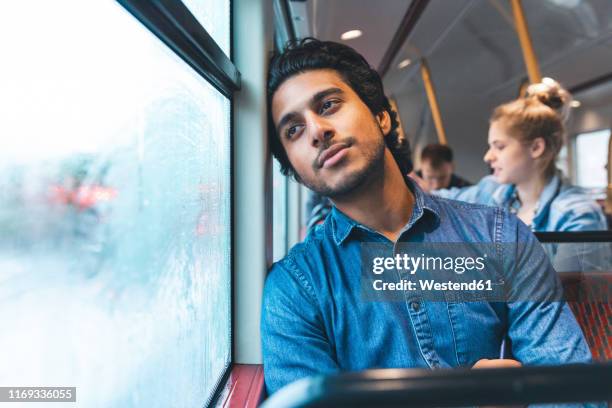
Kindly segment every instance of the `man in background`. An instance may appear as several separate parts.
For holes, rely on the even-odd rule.
[[[422,150],[421,157],[421,169],[415,173],[424,180],[429,190],[435,190],[456,187],[463,187],[470,186],[472,183],[454,174],[453,152],[448,146],[440,144],[429,144]]]

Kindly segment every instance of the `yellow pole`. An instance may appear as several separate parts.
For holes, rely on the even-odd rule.
[[[425,59],[422,59],[420,68],[429,104],[431,109],[435,127],[437,132],[439,143],[443,145],[447,145],[447,139],[443,125],[439,107],[436,96],[435,90],[432,82],[429,68]]]
[[[522,51],[530,82],[533,83],[537,83],[541,82],[542,78],[536,57],[533,49],[532,42],[528,29],[527,24],[522,5],[521,0],[510,0],[514,17],[515,25],[521,46]]]

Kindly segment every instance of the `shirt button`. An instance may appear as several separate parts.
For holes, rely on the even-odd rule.
[[[418,312],[420,308],[420,303],[415,301],[411,302],[411,308],[416,312]]]

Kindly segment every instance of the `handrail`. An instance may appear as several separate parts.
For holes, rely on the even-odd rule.
[[[402,47],[423,13],[429,2],[429,0],[412,0],[392,40],[379,65],[378,70],[380,76],[384,77],[388,71],[393,61]]]
[[[530,82],[533,83],[538,83],[542,81],[542,78],[537,59],[534,52],[531,38],[529,33],[525,16],[521,1],[522,0],[510,0],[511,2],[515,24],[521,47]]]
[[[439,143],[443,145],[447,145],[447,140],[445,130],[443,124],[439,106],[429,67],[426,60],[422,58],[420,68],[425,89],[435,126],[438,137]]]
[[[441,370],[407,369],[379,369],[328,376],[319,376],[301,380],[287,386],[276,393],[263,404],[263,408],[290,407],[315,408],[346,406],[373,407],[437,407],[497,405],[597,401],[612,400],[612,362],[597,364],[575,364],[558,366],[485,369],[447,369]]]
[[[612,72],[608,72],[602,76],[587,80],[586,82],[580,83],[568,89],[569,93],[573,95],[587,91],[589,91],[597,87],[601,86],[610,82],[612,82]]]

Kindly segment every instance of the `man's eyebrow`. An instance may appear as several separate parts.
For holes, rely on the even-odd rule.
[[[336,87],[332,87],[321,91],[315,94],[310,100],[309,105],[315,105],[325,98],[330,95],[337,94],[344,94],[344,91],[340,88]],[[287,123],[292,121],[295,117],[299,116],[297,112],[289,112],[282,117],[278,124],[277,128],[277,132],[280,133],[280,131]]]
[[[293,121],[295,118],[299,116],[297,112],[289,112],[283,116],[279,122],[279,123],[276,130],[280,135],[280,130],[289,122]]]
[[[333,94],[344,94],[344,92],[341,88],[333,87],[332,87],[319,92],[314,95],[311,99],[311,105],[313,105],[319,102],[326,97]]]

